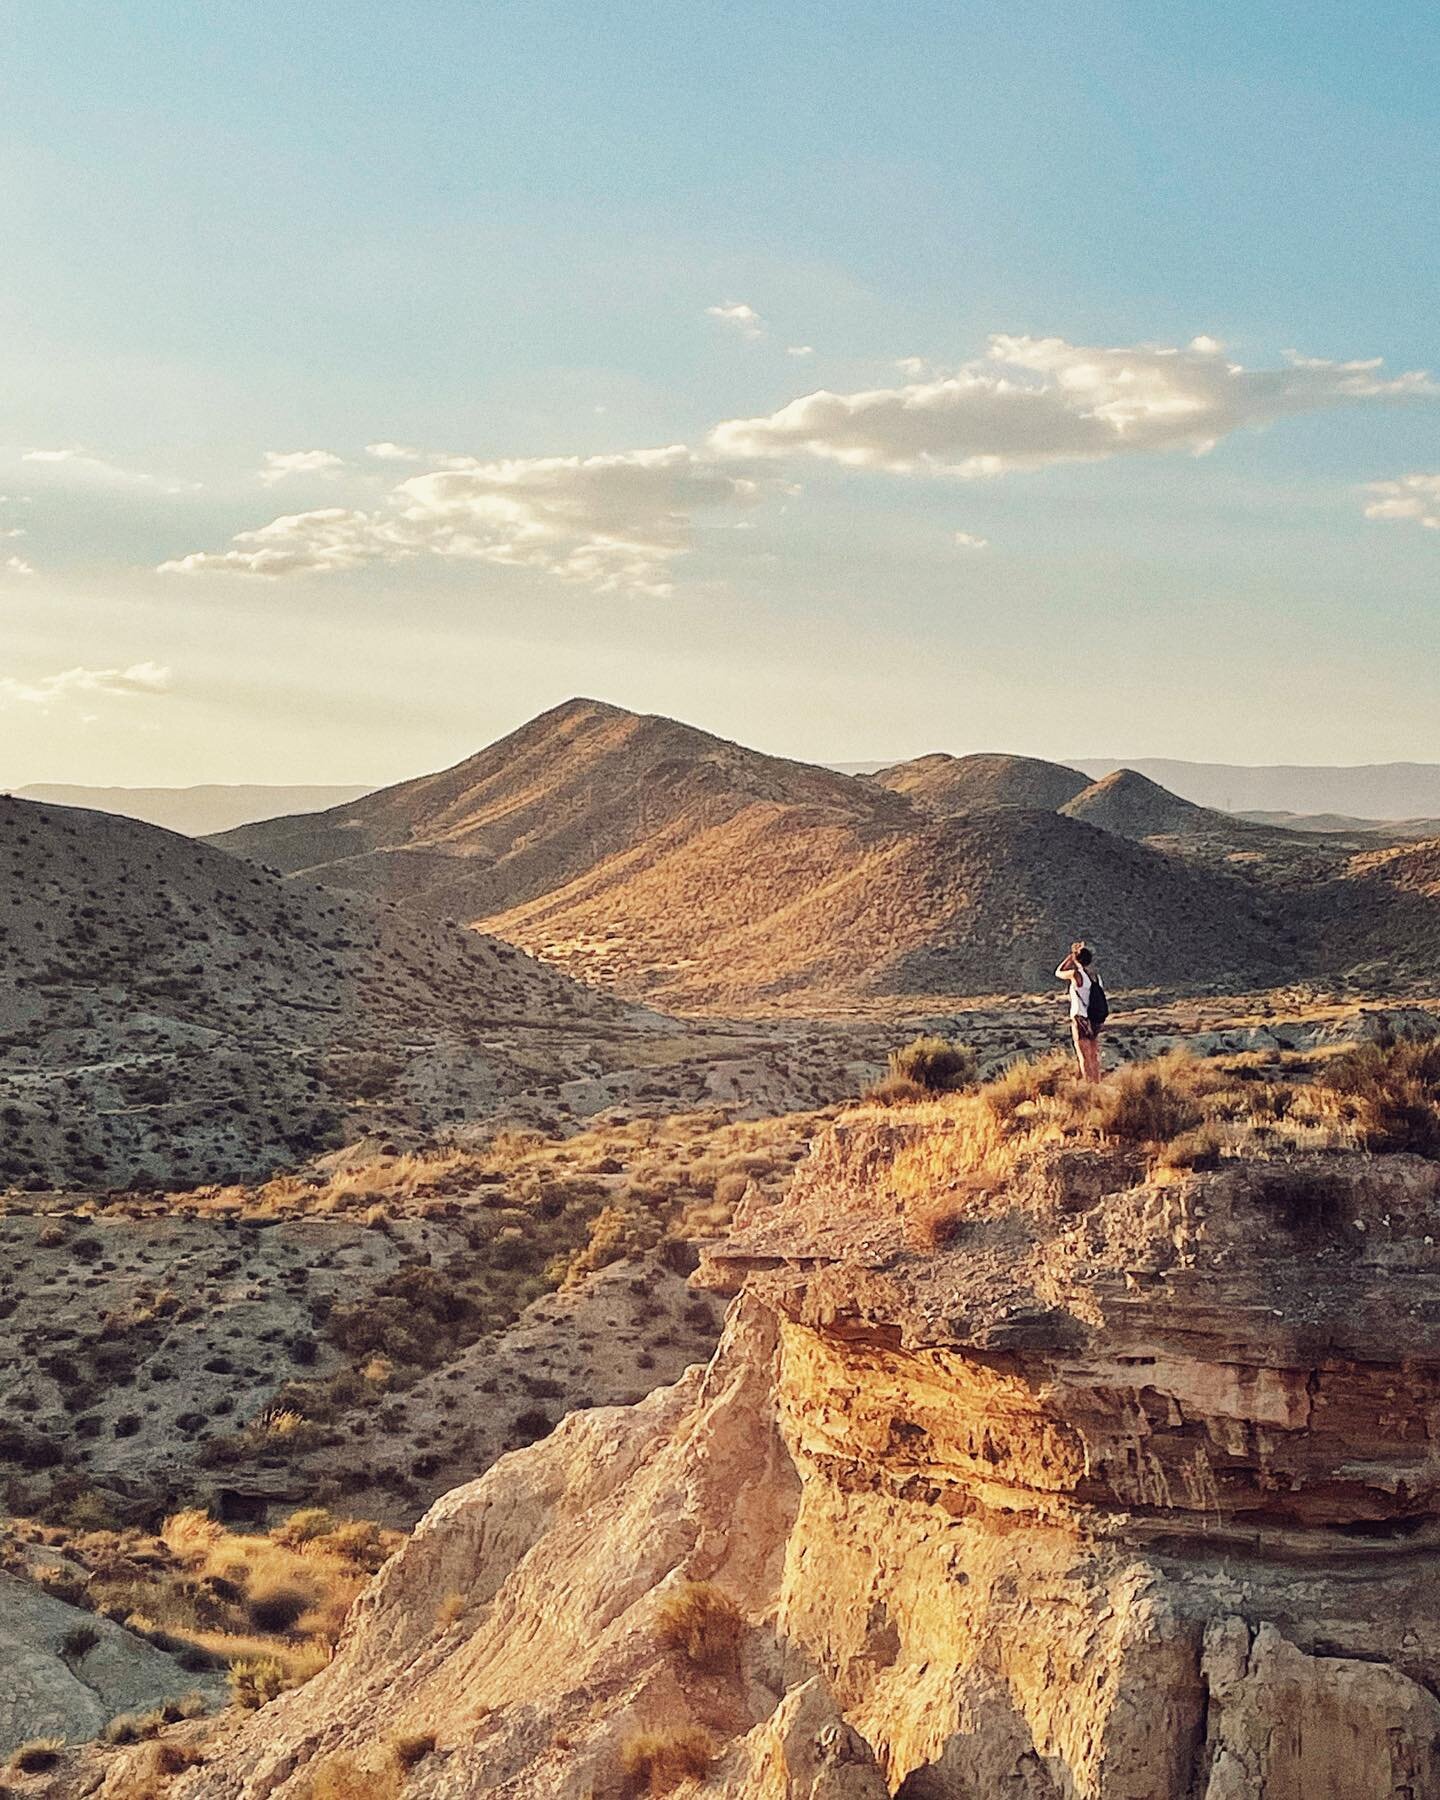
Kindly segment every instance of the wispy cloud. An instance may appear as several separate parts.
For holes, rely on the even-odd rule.
[[[989,540],[985,537],[957,530],[953,535],[953,541],[957,548],[974,551],[983,550],[989,547]]]
[[[1389,522],[1410,522],[1429,529],[1440,529],[1440,473],[1413,472],[1392,480],[1378,481],[1367,484],[1365,491],[1377,497],[1363,509],[1365,518]]]
[[[269,487],[294,476],[313,475],[333,475],[346,467],[344,459],[332,452],[317,449],[284,452],[278,451],[264,452],[264,465],[257,475],[261,483]]]
[[[794,358],[808,358],[815,354],[814,346],[805,344],[787,346],[786,354]]]
[[[707,316],[715,319],[744,338],[750,340],[757,340],[765,336],[767,329],[766,323],[754,308],[742,301],[731,301],[710,306],[706,310]]]
[[[150,660],[121,668],[95,669],[77,666],[29,681],[0,675],[0,706],[25,705],[48,709],[63,702],[84,697],[120,697],[155,696],[168,692],[172,685],[172,671]]]
[[[372,512],[332,508],[290,515],[236,536],[227,551],[189,555],[161,565],[162,572],[184,574],[224,571],[267,577],[331,572],[423,554],[532,569],[606,593],[623,590],[655,596],[671,593],[670,564],[692,546],[695,512],[750,506],[759,498],[759,483],[678,446],[605,456],[514,459],[488,463],[452,457],[445,468],[407,478]]]
[[[21,578],[33,576],[35,572],[34,566],[19,555],[11,554],[1,566],[7,573]]]
[[[24,451],[19,459],[24,463],[41,466],[51,472],[56,479],[92,487],[133,488],[176,494],[198,489],[201,484],[191,481],[176,481],[144,471],[122,467],[79,446],[52,448],[31,448]]]
[[[944,376],[898,387],[848,393],[821,390],[793,401],[772,415],[724,422],[710,436],[716,454],[746,458],[812,456],[858,467],[974,477],[1129,454],[1185,450],[1200,454],[1240,428],[1265,425],[1290,415],[1364,401],[1440,392],[1427,376],[1415,372],[1387,379],[1378,361],[1337,363],[1295,356],[1279,368],[1249,369],[1229,360],[1214,340],[1200,339],[1183,349],[1160,346],[1102,348],[1075,346],[1059,338],[992,337],[987,357]]]

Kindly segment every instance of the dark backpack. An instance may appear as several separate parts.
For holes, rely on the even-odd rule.
[[[1087,1014],[1088,1022],[1092,1030],[1097,1031],[1104,1025],[1109,1016],[1110,1009],[1106,995],[1098,976],[1090,975],[1091,985],[1087,1006]]]

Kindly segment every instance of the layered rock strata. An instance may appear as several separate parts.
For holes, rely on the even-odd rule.
[[[704,1732],[714,1755],[704,1791],[741,1796],[929,1800],[1413,1800],[1440,1794],[1440,1247],[1440,1169],[1419,1159],[1340,1154],[1232,1164],[1159,1182],[1135,1155],[1049,1146],[996,1186],[957,1176],[945,1121],[908,1125],[902,1116],[838,1126],[777,1206],[748,1206],[700,1279],[737,1294],[715,1359],[633,1408],[585,1411],[440,1502],[358,1605],[334,1665],[262,1713],[172,1791],[191,1800],[297,1800],[326,1759],[379,1768],[395,1733],[434,1732],[437,1746],[408,1776],[415,1800],[613,1796],[634,1790],[635,1735]],[[702,1670],[668,1642],[666,1608],[698,1580],[723,1589],[747,1621],[734,1662]]]

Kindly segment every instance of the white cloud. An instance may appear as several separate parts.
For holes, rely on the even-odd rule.
[[[816,354],[813,346],[805,344],[787,346],[786,355],[797,358],[807,358]]]
[[[800,398],[767,417],[731,420],[715,428],[709,443],[719,455],[751,458],[809,455],[859,467],[979,476],[1132,453],[1184,450],[1199,454],[1242,427],[1263,425],[1292,414],[1363,400],[1440,392],[1428,377],[1417,372],[1386,379],[1378,362],[1337,363],[1296,357],[1277,368],[1248,370],[1210,347],[1080,348],[1059,338],[992,337],[988,357],[950,374],[900,387],[843,394],[822,390]]]
[[[750,506],[760,497],[758,483],[680,446],[603,456],[514,459],[489,463],[455,457],[442,469],[410,477],[393,489],[382,507],[371,513],[334,508],[287,516],[237,536],[225,552],[192,554],[161,565],[162,572],[192,574],[219,570],[264,576],[333,572],[366,563],[426,554],[533,569],[605,593],[623,590],[659,596],[671,593],[670,564],[693,546],[694,512]]]
[[[1440,473],[1413,472],[1392,480],[1372,482],[1366,485],[1365,491],[1378,497],[1364,508],[1365,518],[1390,522],[1412,522],[1429,529],[1440,529]]]
[[[0,706],[15,704],[32,705],[47,709],[57,703],[80,696],[128,697],[157,695],[169,691],[172,681],[171,670],[150,660],[123,668],[93,669],[78,666],[27,682],[11,677],[0,677]]]
[[[958,548],[973,550],[983,550],[989,546],[989,540],[984,537],[962,531],[956,531],[953,536],[953,541]]]
[[[743,302],[734,301],[710,306],[706,310],[707,315],[736,331],[747,340],[756,340],[764,336],[767,328],[762,318],[751,306]]]
[[[25,527],[9,527],[0,529],[0,541],[18,539],[28,534]]]
[[[424,460],[424,453],[419,449],[385,440],[365,445],[367,454],[379,460],[413,462]]]
[[[1,566],[8,572],[19,577],[28,577],[35,575],[35,568],[27,561],[18,555],[10,555]]]
[[[264,452],[264,466],[258,474],[259,481],[268,487],[295,475],[331,475],[345,467],[344,459],[333,453],[323,450],[284,452],[270,451]]]

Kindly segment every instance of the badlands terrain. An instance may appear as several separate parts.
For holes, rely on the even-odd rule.
[[[1263,1800],[1440,1795],[1432,1425],[1440,1227],[1440,844],[1361,820],[1305,831],[1210,810],[1129,769],[1090,774],[1017,756],[934,754],[861,777],[764,756],[676,722],[575,700],[441,775],[199,841],[105,812],[0,798],[0,1747],[13,1795],[305,1800],[680,1794],[983,1800]],[[1096,942],[1115,1008],[1100,1096],[1072,1083],[1053,962],[1077,934]]]

